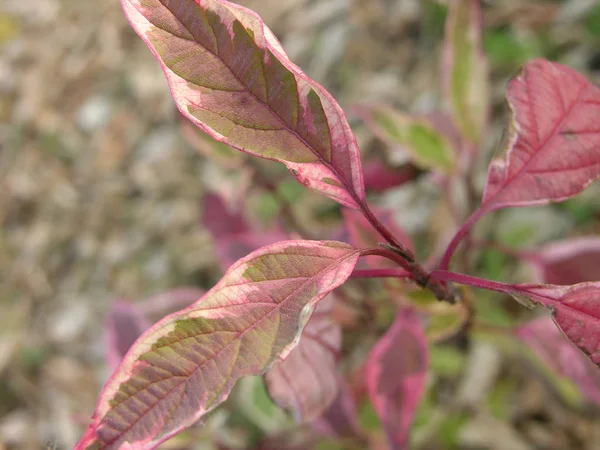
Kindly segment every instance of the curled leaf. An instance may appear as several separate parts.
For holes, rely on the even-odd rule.
[[[226,399],[236,381],[242,376],[263,374],[276,360],[285,358],[294,347],[317,302],[349,278],[361,252],[348,245],[333,241],[286,241],[258,250],[234,264],[214,288],[191,306],[160,321],[138,339],[108,382],[100,396],[92,421],[76,449],[118,449],[126,442],[138,449],[150,449],[189,426]]]
[[[171,93],[181,113],[213,138],[241,151],[284,163],[302,184],[319,191],[347,206],[357,208],[364,202],[365,195],[359,150],[344,113],[340,107],[324,88],[309,78],[290,61],[274,35],[254,12],[224,0],[181,0],[174,2],[163,0],[122,0],[123,9],[131,25],[148,46],[161,65],[171,89]]]
[[[564,200],[579,193],[600,176],[600,89],[589,82],[585,77],[568,67],[540,59],[536,59],[526,64],[520,74],[509,83],[507,90],[507,98],[514,116],[512,135],[509,145],[503,156],[490,164],[482,202],[482,206],[487,212],[506,207],[545,204]]]
[[[507,90],[507,99],[513,114],[513,120],[510,141],[503,155],[490,163],[481,206],[459,229],[449,244],[440,263],[440,269],[447,269],[452,255],[461,240],[482,216],[492,211],[507,207],[539,205],[566,200],[582,191],[600,176],[600,89],[574,70],[561,64],[535,59],[526,64],[519,75],[510,81]]]
[[[428,349],[422,327],[418,317],[411,309],[402,309],[398,314],[393,325],[377,343],[369,355],[366,368],[366,380],[368,393],[386,433],[390,449],[397,450],[408,449],[410,427],[417,407],[424,393],[425,389],[428,366]]]
[[[295,418],[298,422],[308,422],[317,419],[327,409],[337,396],[338,390],[338,376],[336,366],[336,361],[341,344],[341,330],[339,325],[333,322],[331,316],[334,298],[330,295],[319,303],[309,321],[305,327],[298,345],[293,349],[285,360],[277,364],[266,373],[265,378],[269,393],[273,399],[280,407],[292,410]]]

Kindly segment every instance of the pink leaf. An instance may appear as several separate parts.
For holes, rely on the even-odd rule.
[[[600,404],[600,370],[584,355],[569,342],[548,316],[527,323],[515,331],[521,339],[532,347],[538,357],[548,366],[557,373],[572,380],[586,396],[591,401]]]
[[[416,314],[411,309],[404,309],[399,312],[393,325],[378,342],[370,353],[366,368],[366,380],[368,393],[376,411],[380,418],[391,449],[407,449],[409,444],[409,432],[415,411],[424,393],[428,364],[428,350],[422,326]]]
[[[285,360],[277,364],[267,372],[265,378],[269,393],[273,399],[280,407],[292,410],[295,418],[298,422],[308,422],[316,419],[329,407],[336,397],[338,390],[338,377],[336,367],[336,361],[341,344],[341,327],[332,321],[331,316],[333,305],[333,297],[329,297],[321,301],[304,329],[298,345]]]
[[[396,168],[386,167],[380,159],[365,162],[363,167],[365,187],[370,192],[383,192],[389,189],[400,186],[415,179],[419,175],[421,171],[413,165],[409,164]]]
[[[339,387],[338,392],[336,397],[329,407],[319,419],[313,423],[314,428],[323,434],[334,437],[354,437],[362,435],[362,431],[358,422],[358,416],[355,399],[346,382],[340,378],[338,382]]]
[[[440,269],[447,269],[451,257],[461,240],[475,223],[485,214],[505,207],[539,205],[565,200],[579,193],[600,176],[600,89],[589,82],[584,76],[565,66],[540,59],[535,59],[526,64],[520,74],[510,81],[507,90],[507,99],[513,113],[512,135],[505,153],[490,164],[481,206],[461,227],[451,241],[440,263]]]
[[[589,281],[600,281],[600,238],[588,237],[581,237],[554,242],[533,253],[525,258],[534,266],[537,280],[544,283],[560,285],[569,285]]]
[[[551,309],[554,321],[567,337],[571,341],[585,353],[596,365],[600,364],[600,283],[587,282],[569,286],[526,284],[514,285],[512,295],[518,299],[524,297],[535,303]]]
[[[537,59],[525,65],[521,73],[508,84],[507,98],[514,115],[513,132],[509,147],[501,159],[493,161],[489,169],[482,205],[487,212],[506,207],[545,204],[551,201],[562,201],[579,193],[600,176],[600,89],[574,70],[560,64]]]
[[[203,208],[202,219],[202,223],[217,240],[226,236],[233,234],[246,232],[251,229],[249,225],[239,211],[231,211],[218,195],[210,193],[204,196],[202,203]]]
[[[189,426],[226,399],[235,383],[241,376],[263,374],[276,360],[285,358],[294,347],[317,302],[349,278],[361,252],[343,243],[331,241],[286,241],[258,250],[234,264],[214,288],[191,306],[160,321],[138,339],[101,393],[91,424],[76,449],[117,449],[127,442],[137,449],[151,449]]]
[[[308,77],[290,61],[273,34],[254,12],[224,0],[181,0],[174,2],[163,0],[122,0],[124,11],[135,31],[146,43],[162,66],[174,99],[181,113],[215,139],[239,150],[261,157],[276,160],[285,164],[302,184],[319,191],[345,205],[356,208],[364,203],[365,196],[359,150],[344,113],[340,107],[326,90]]]
[[[106,356],[106,360],[110,369],[114,370],[119,364],[131,346],[139,337],[152,324],[143,315],[136,304],[122,300],[117,300],[113,305],[107,316],[105,328]]]
[[[216,250],[221,267],[225,270],[236,261],[253,251],[261,247],[273,244],[289,238],[285,233],[276,229],[268,232],[260,232],[253,230],[240,213],[230,211],[220,197],[213,194],[209,194],[204,197],[202,221],[204,225],[214,237]]]
[[[480,4],[480,0],[450,0],[449,5],[449,11],[446,23],[444,46],[444,85],[446,96],[450,105],[455,121],[463,136],[473,144],[480,143],[484,134],[489,117],[489,80],[486,59],[481,47],[481,34],[482,22]]]

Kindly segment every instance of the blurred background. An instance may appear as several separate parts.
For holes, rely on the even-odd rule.
[[[204,156],[183,137],[180,122],[159,66],[125,20],[118,0],[1,0],[0,11],[0,449],[70,449],[82,433],[108,371],[104,362],[104,322],[115,299],[139,300],[180,286],[210,288],[222,273],[209,231],[201,225],[202,197],[208,191],[229,189],[233,198],[241,191],[223,184],[232,172]],[[446,8],[444,0],[249,0],[239,2],[257,11],[281,40],[291,59],[332,93],[344,108],[363,101],[384,101],[408,112],[426,112],[441,108],[440,52]],[[541,449],[600,449],[599,412],[570,408],[549,393],[546,382],[513,367],[514,360],[488,345],[475,356],[462,354],[441,355],[435,364],[455,389],[464,383],[481,392],[468,413],[437,416],[435,401],[423,417],[438,417],[441,441],[421,448]],[[483,155],[490,155],[502,140],[507,114],[503,98],[506,81],[530,58],[543,57],[570,65],[596,82],[600,82],[600,2],[591,0],[539,1],[508,0],[484,2],[484,45],[491,71],[494,119]],[[564,236],[600,233],[600,195],[597,184],[589,192],[560,206],[502,213],[498,237],[516,245],[531,245]],[[447,216],[432,216],[436,206],[426,183],[414,183],[386,194],[381,203],[394,206],[400,223],[412,234],[444,224]],[[328,219],[338,206],[312,192],[299,193],[290,177],[292,195],[302,196],[294,205],[294,214],[315,237],[329,238]],[[268,192],[260,192],[248,199],[260,222],[276,217],[280,207]],[[502,279],[508,263],[505,256],[489,253],[482,262],[485,275]],[[380,145],[358,120],[350,118],[362,150]],[[214,448],[199,439],[195,444],[173,444],[171,448]],[[482,176],[489,157],[482,158]]]

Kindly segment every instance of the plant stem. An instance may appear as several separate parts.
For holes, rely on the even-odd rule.
[[[408,248],[395,238],[395,237],[376,217],[366,203],[360,203],[361,211],[365,217],[377,232],[403,256],[408,262],[414,263],[415,259],[414,254]]]
[[[514,286],[509,284],[488,280],[464,274],[457,273],[444,270],[433,270],[430,275],[431,278],[439,281],[448,281],[468,285],[479,288],[510,294],[516,291]]]
[[[439,301],[446,301],[452,304],[456,303],[457,293],[446,285],[436,280],[431,279],[430,274],[418,263],[413,260],[409,261],[403,253],[392,245],[381,244],[383,248],[378,248],[366,249],[361,252],[361,256],[376,255],[385,257],[397,263],[409,273],[411,278],[419,285],[430,290],[436,297]]]
[[[485,208],[480,208],[474,212],[459,229],[454,236],[450,242],[440,262],[439,266],[439,270],[447,270],[449,265],[450,260],[454,252],[458,246],[460,242],[468,233],[474,224],[487,212]]]
[[[360,278],[408,278],[412,280],[413,276],[410,272],[400,269],[389,268],[391,269],[355,269],[352,273],[350,277],[355,279]]]

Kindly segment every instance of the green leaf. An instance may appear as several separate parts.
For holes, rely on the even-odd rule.
[[[398,148],[409,153],[414,164],[424,169],[433,169],[449,175],[454,172],[457,164],[455,151],[450,140],[425,118],[411,117],[386,106],[379,105],[360,108],[358,112],[375,134],[391,147],[390,151],[397,151]]]

